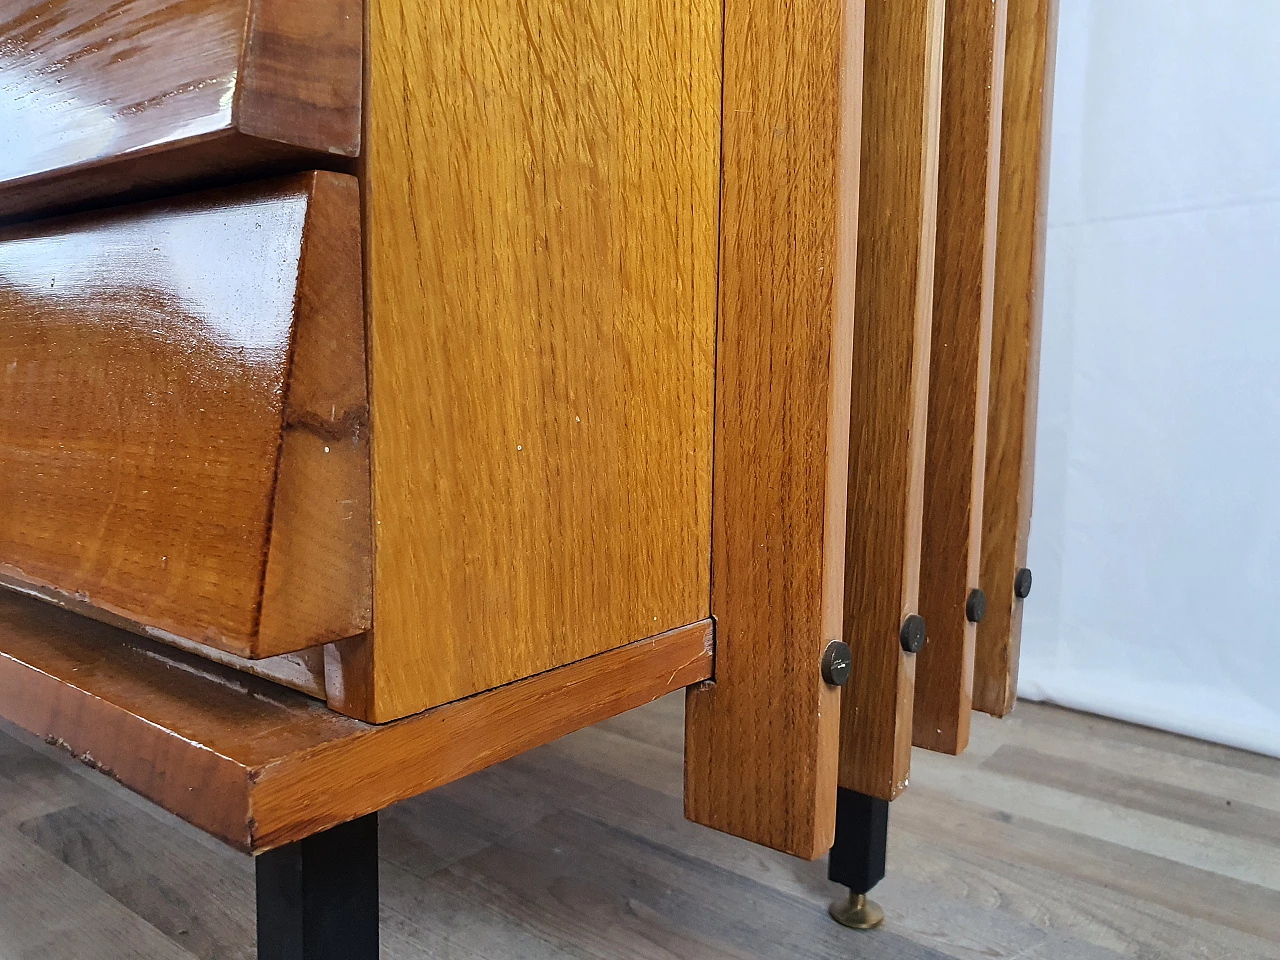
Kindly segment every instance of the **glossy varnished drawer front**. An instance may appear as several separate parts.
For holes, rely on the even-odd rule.
[[[0,218],[10,220],[99,198],[142,193],[207,177],[233,178],[280,163],[328,165],[359,153],[362,37],[362,0],[8,0],[0,6],[0,203]]]
[[[6,582],[159,635],[172,635],[252,658],[282,653],[363,632],[370,623],[368,439],[360,276],[358,189],[353,177],[310,172],[274,181],[0,231],[0,540],[0,574]]]

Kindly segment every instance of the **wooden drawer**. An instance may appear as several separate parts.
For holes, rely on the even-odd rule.
[[[359,154],[362,46],[362,0],[11,0],[0,7],[0,86],[5,102],[0,134],[0,223],[32,212],[71,209],[88,199],[144,195],[176,183],[235,178],[283,167],[340,165]]]
[[[94,609],[156,635],[193,641],[246,657],[270,656],[361,633],[371,623],[368,439],[360,275],[358,188],[353,177],[321,171],[284,180],[9,229],[0,234],[0,497],[0,574],[9,582],[81,609]]]

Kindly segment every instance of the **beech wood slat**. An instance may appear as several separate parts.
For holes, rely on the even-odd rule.
[[[286,167],[347,166],[360,150],[362,0],[328,0],[310,4],[293,0],[134,0],[10,0],[0,12],[0,86],[6,100],[4,125],[0,125],[0,222],[34,214],[67,210],[109,198],[136,198],[181,184],[246,177]]]
[[[1023,604],[1014,594],[1015,573],[1026,565],[1032,506],[1049,162],[1049,144],[1058,8],[1057,0],[1009,0],[1006,58],[987,452],[984,484],[981,580],[988,597],[987,615],[976,631],[973,708],[1002,717],[1012,710],[1016,696]]]
[[[720,301],[712,552],[712,611],[717,620],[716,683],[688,694],[686,734],[686,816],[700,823],[803,857],[814,858],[829,849],[833,839],[838,748],[839,690],[823,683],[819,667],[826,643],[842,636],[845,515],[848,477],[848,428],[856,247],[862,55],[862,3],[832,0],[795,4],[781,0],[728,0],[725,15]]]
[[[710,615],[711,447],[716,308],[721,9],[719,0],[613,0],[567,7],[553,0],[381,0],[370,7],[371,54],[363,176],[367,247],[376,564],[374,644],[344,644],[338,657],[367,665],[370,683],[343,693],[368,719],[383,721],[516,680]]]
[[[944,4],[941,0],[867,0],[856,306],[854,337],[844,635],[853,652],[854,668],[842,696],[840,784],[848,789],[889,800],[905,789],[909,777],[915,656],[904,652],[900,642],[901,624],[918,609],[930,333],[932,317]]]
[[[965,749],[969,738],[974,661],[975,626],[965,612],[970,591],[978,588],[996,249],[996,235],[1007,0],[948,0],[945,21],[935,294],[932,326],[920,598],[920,608],[928,627],[928,641],[917,658],[913,742],[918,746],[955,755]]]
[[[256,853],[299,839],[444,784],[707,677],[711,670],[712,629],[709,622],[693,624],[399,722],[377,727],[341,716],[306,696],[157,645],[136,636],[25,597],[0,592],[0,716],[65,749],[183,819],[241,849]]]
[[[371,584],[368,448],[357,182],[346,174],[317,173],[0,231],[0,560],[0,580],[157,637],[207,645],[244,657],[268,657],[359,634],[370,626]]]

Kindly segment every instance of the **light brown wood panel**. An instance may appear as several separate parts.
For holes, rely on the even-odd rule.
[[[611,0],[569,8],[554,0],[377,0],[370,9],[371,57],[364,170],[372,404],[376,643],[363,654],[372,665],[372,719],[383,720],[444,703],[709,616],[711,442],[715,339],[720,79],[720,4],[716,1]]]
[[[996,247],[996,225],[1007,0],[948,0],[945,21],[938,220],[931,349],[920,597],[920,608],[928,626],[928,641],[918,656],[912,742],[919,746],[952,754],[965,750],[969,737],[974,661],[975,626],[965,612],[971,590],[978,588]]]
[[[917,612],[919,580],[930,334],[932,317],[944,4],[941,0],[867,0],[856,306],[849,476],[844,635],[856,664],[842,695],[840,784],[848,789],[891,800],[905,788],[909,779],[915,656],[904,651],[899,638],[904,618]]]
[[[0,234],[0,497],[0,575],[12,585],[161,638],[180,638],[248,657],[268,657],[360,633],[370,627],[371,583],[367,408],[364,369],[358,186],[351,176],[322,172],[6,230]]]
[[[444,784],[710,676],[713,630],[709,621],[691,625],[392,724],[373,726],[335,714],[307,696],[160,647],[133,635],[14,594],[0,593],[0,716],[65,749],[173,813],[237,847],[256,852],[296,840]]]
[[[90,200],[153,193],[172,184],[235,176],[284,165],[325,166],[358,155],[360,144],[362,1],[230,0],[9,0],[0,12],[0,88],[6,92],[5,122],[0,128],[0,220],[73,207]]]
[[[717,621],[716,684],[689,693],[686,740],[686,815],[699,823],[810,859],[828,850],[833,840],[840,691],[823,683],[819,667],[826,643],[841,636],[857,204],[862,54],[862,3],[822,0],[801,6],[780,0],[731,0],[725,7],[724,158],[715,456],[712,611]]]
[[[981,580],[988,597],[987,615],[976,631],[973,708],[1002,717],[1012,710],[1016,695],[1023,603],[1013,592],[1017,571],[1026,566],[1032,504],[1049,160],[1049,140],[1057,25],[1057,0],[1009,0],[1004,100],[987,450],[984,482]]]

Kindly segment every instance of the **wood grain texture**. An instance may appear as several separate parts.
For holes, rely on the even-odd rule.
[[[360,152],[362,0],[301,3],[291,0],[125,0],[111,4],[85,0],[11,0],[0,13],[0,87],[7,105],[0,129],[0,221],[75,207],[88,201],[144,195],[180,184],[241,176],[283,166],[339,164]]]
[[[694,821],[810,859],[828,850],[833,840],[840,692],[822,681],[819,664],[826,644],[842,635],[851,358],[856,255],[862,40],[862,3],[826,0],[800,7],[781,0],[732,0],[725,6],[724,153],[712,556],[712,611],[717,621],[716,683],[689,694],[686,745],[686,815]]]
[[[716,1],[609,0],[571,10],[552,0],[380,0],[370,8],[371,59],[364,172],[371,368],[377,641],[372,650],[374,719],[385,720],[474,693],[709,616],[711,443],[715,340],[720,78],[720,4]]]
[[[370,626],[371,582],[367,412],[361,298],[358,187],[353,177],[323,172],[0,232],[0,501],[0,574],[6,582],[154,636],[204,644],[244,657],[267,657],[358,634]]]
[[[933,294],[944,5],[941,0],[867,0],[857,275],[849,477],[844,636],[853,651],[855,668],[842,694],[840,783],[848,789],[891,800],[905,788],[909,779],[915,656],[902,651],[899,632],[905,617],[918,611],[929,356]]]
[[[953,754],[964,751],[969,737],[974,661],[975,625],[967,620],[966,605],[971,590],[978,588],[994,285],[1007,0],[949,0],[945,20],[938,221],[931,348],[920,599],[920,610],[928,625],[928,641],[918,656],[912,742],[930,749]]]
[[[826,863],[803,863],[683,821],[680,801],[682,696],[675,694],[385,810],[379,817],[382,956],[387,960],[562,960],[566,956],[724,960],[857,957],[863,960],[1032,960],[1118,960],[1122,958],[1280,960],[1280,891],[1229,875],[1233,856],[1248,842],[1251,852],[1235,864],[1261,872],[1276,862],[1276,844],[1246,836],[1269,797],[1272,825],[1280,818],[1280,761],[1024,702],[1007,721],[975,717],[972,747],[962,759],[921,754],[910,791],[894,804],[889,842],[890,873],[874,892],[889,916],[883,929],[855,937],[830,921],[824,908],[840,891],[826,880]],[[17,957],[91,957],[95,960],[250,960],[255,956],[252,861],[78,765],[71,757],[0,721],[0,922],[6,950]],[[1068,754],[1079,759],[1070,779],[1056,777],[1055,760]],[[1197,848],[1185,845],[1184,832],[1195,831]]]
[[[1002,717],[1012,709],[1016,696],[1023,604],[1014,594],[1015,573],[1026,564],[1032,507],[1049,163],[1049,148],[1057,22],[1057,0],[1009,0],[1005,78],[987,451],[984,482],[981,580],[988,597],[988,614],[976,631],[973,708]]]
[[[0,594],[0,716],[65,749],[178,816],[236,847],[257,852],[296,840],[438,786],[707,677],[711,668],[712,632],[710,621],[689,625],[390,725],[372,726],[339,715],[300,694],[158,646],[136,636],[15,594]]]

